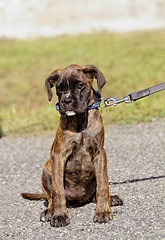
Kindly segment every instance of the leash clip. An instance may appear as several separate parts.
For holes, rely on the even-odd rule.
[[[123,102],[127,103],[131,103],[134,102],[130,100],[129,95],[131,94],[129,94],[125,95],[122,99],[118,99],[113,97],[105,98],[101,98],[99,99],[104,101],[104,106],[99,106],[102,108],[104,108],[108,106],[108,107],[111,106],[117,106],[117,104],[119,104]]]

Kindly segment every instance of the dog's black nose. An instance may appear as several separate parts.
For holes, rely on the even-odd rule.
[[[70,98],[66,98],[62,101],[66,104],[69,104],[73,102],[74,101]]]
[[[73,101],[73,99],[70,95],[66,94],[62,96],[61,101],[63,104],[71,104]]]

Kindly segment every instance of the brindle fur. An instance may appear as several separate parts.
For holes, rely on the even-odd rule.
[[[104,149],[104,129],[102,119],[98,109],[87,110],[87,107],[94,102],[94,92],[92,86],[93,77],[97,78],[98,91],[100,92],[105,83],[105,78],[99,69],[92,65],[89,65],[81,67],[76,65],[71,65],[62,70],[56,70],[50,75],[46,81],[46,85],[49,101],[52,97],[51,87],[56,86],[59,99],[60,112],[61,116],[60,121],[55,138],[50,151],[50,158],[44,166],[42,177],[42,185],[44,194],[30,194],[22,193],[23,197],[34,200],[40,200],[47,199],[49,204],[47,209],[41,213],[40,221],[50,221],[50,226],[61,227],[69,224],[67,206],[80,206],[87,202],[91,201],[96,202],[96,210],[94,218],[94,222],[103,223],[107,222],[113,218],[112,212],[110,206],[121,205],[123,201],[117,196],[109,196],[109,186],[107,172],[107,160],[106,153]],[[68,116],[65,114],[68,110],[77,112],[74,116]],[[77,87],[78,83],[85,83],[82,90]],[[68,99],[68,91],[72,93]],[[60,92],[57,88],[61,85]]]

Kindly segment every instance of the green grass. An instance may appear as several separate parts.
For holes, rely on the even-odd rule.
[[[105,75],[107,83],[102,92],[102,97],[107,97],[111,96],[119,98],[123,97],[127,93],[136,91],[156,85],[165,81],[165,31],[155,31],[153,32],[147,32],[123,34],[111,34],[103,32],[85,35],[84,34],[73,36],[63,36],[46,39],[41,39],[26,41],[0,39],[0,46],[0,122],[1,134],[10,136],[31,134],[33,135],[50,132],[58,126],[59,115],[54,106],[56,99],[55,97],[51,103],[48,102],[44,83],[47,76],[54,70],[58,68],[63,68],[72,63],[80,65],[93,64],[97,66]],[[106,108],[101,110],[105,125],[110,124],[118,124],[137,123],[143,121],[150,121],[154,118],[158,119],[165,117],[165,92],[163,91],[129,105],[121,104],[116,107]]]

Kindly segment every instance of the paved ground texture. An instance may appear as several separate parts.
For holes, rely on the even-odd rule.
[[[0,181],[0,213],[1,222],[0,227],[0,239],[33,239],[37,240],[56,239],[71,240],[86,239],[105,239],[109,240],[120,239],[129,239],[133,240],[138,239],[165,239],[165,231],[163,219],[165,215],[164,194],[165,170],[164,172],[165,149],[165,119],[161,121],[136,125],[118,126],[112,126],[106,129],[106,139],[105,146],[108,158],[108,170],[111,194],[117,194],[121,196],[124,201],[124,205],[119,207],[113,207],[114,220],[106,224],[94,224],[92,221],[94,215],[95,205],[91,203],[83,207],[74,209],[69,209],[69,215],[72,222],[67,227],[61,228],[54,228],[50,227],[49,223],[43,223],[39,221],[40,212],[45,209],[44,203],[26,200],[20,196],[20,192],[37,192],[41,191],[41,186],[40,181],[43,164],[48,160],[51,144],[54,138],[46,138],[30,137],[22,139],[16,139],[4,138],[0,139],[0,161],[1,165],[0,170],[1,174]]]

